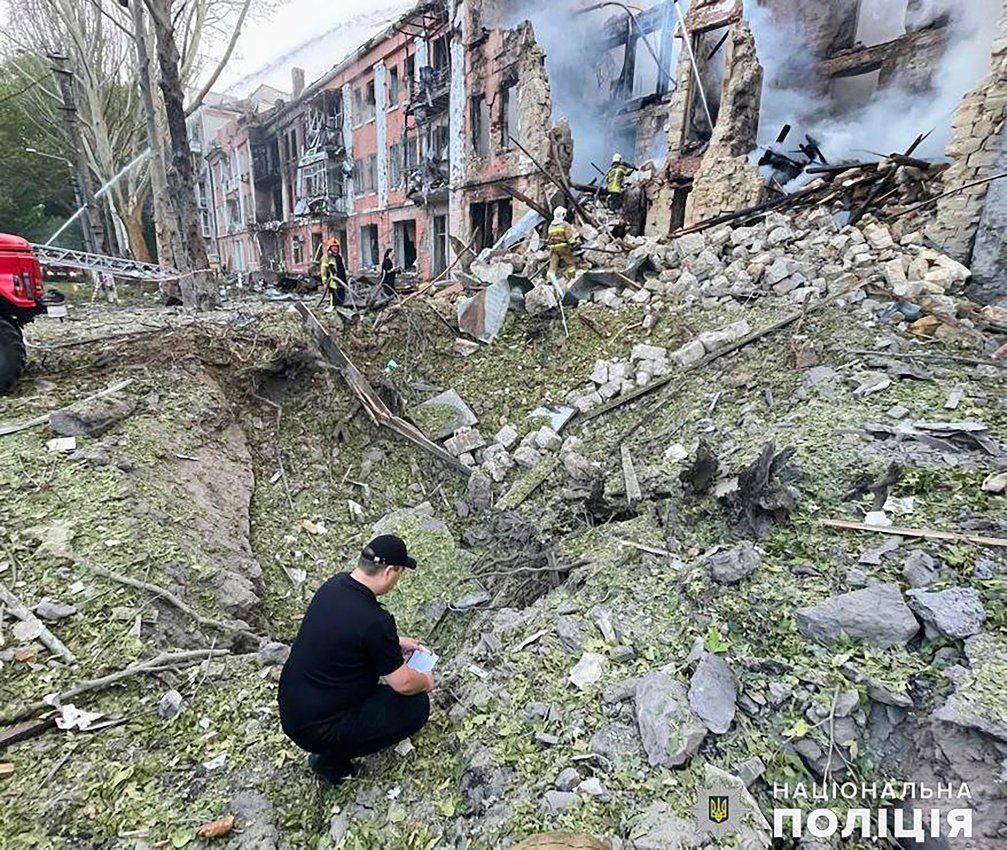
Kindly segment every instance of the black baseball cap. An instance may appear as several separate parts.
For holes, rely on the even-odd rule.
[[[417,567],[416,561],[408,555],[406,544],[401,538],[393,535],[381,535],[370,542],[363,550],[361,554],[362,559],[381,565],[402,566],[413,569]]]

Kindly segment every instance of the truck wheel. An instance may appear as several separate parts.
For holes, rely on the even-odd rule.
[[[24,341],[20,328],[0,316],[0,393],[8,392],[25,369],[27,359]]]

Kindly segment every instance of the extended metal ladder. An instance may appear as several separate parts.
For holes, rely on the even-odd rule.
[[[82,252],[55,246],[32,244],[31,248],[42,265],[77,269],[96,272],[108,272],[115,276],[144,280],[172,280],[181,277],[177,271],[168,267],[105,255]]]

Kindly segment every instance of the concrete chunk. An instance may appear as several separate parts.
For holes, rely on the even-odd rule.
[[[893,584],[879,584],[829,598],[816,605],[799,608],[796,613],[797,624],[802,634],[820,643],[828,644],[844,635],[885,649],[907,643],[919,630],[919,624],[904,601],[898,586]]]
[[[666,348],[644,344],[641,343],[634,346],[631,353],[631,362],[636,363],[643,361],[665,360],[669,356]]]
[[[716,331],[709,331],[699,334],[699,341],[707,352],[712,352],[738,340],[750,333],[750,326],[746,320],[740,320]]]
[[[686,344],[671,354],[670,358],[681,366],[686,367],[692,366],[702,360],[706,353],[704,345],[699,340],[695,340]]]

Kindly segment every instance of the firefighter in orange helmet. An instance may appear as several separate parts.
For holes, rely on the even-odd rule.
[[[321,272],[322,282],[329,294],[330,303],[325,312],[331,312],[345,301],[347,276],[344,262],[340,250],[340,242],[335,239],[330,239],[326,244],[324,256],[321,263]]]

